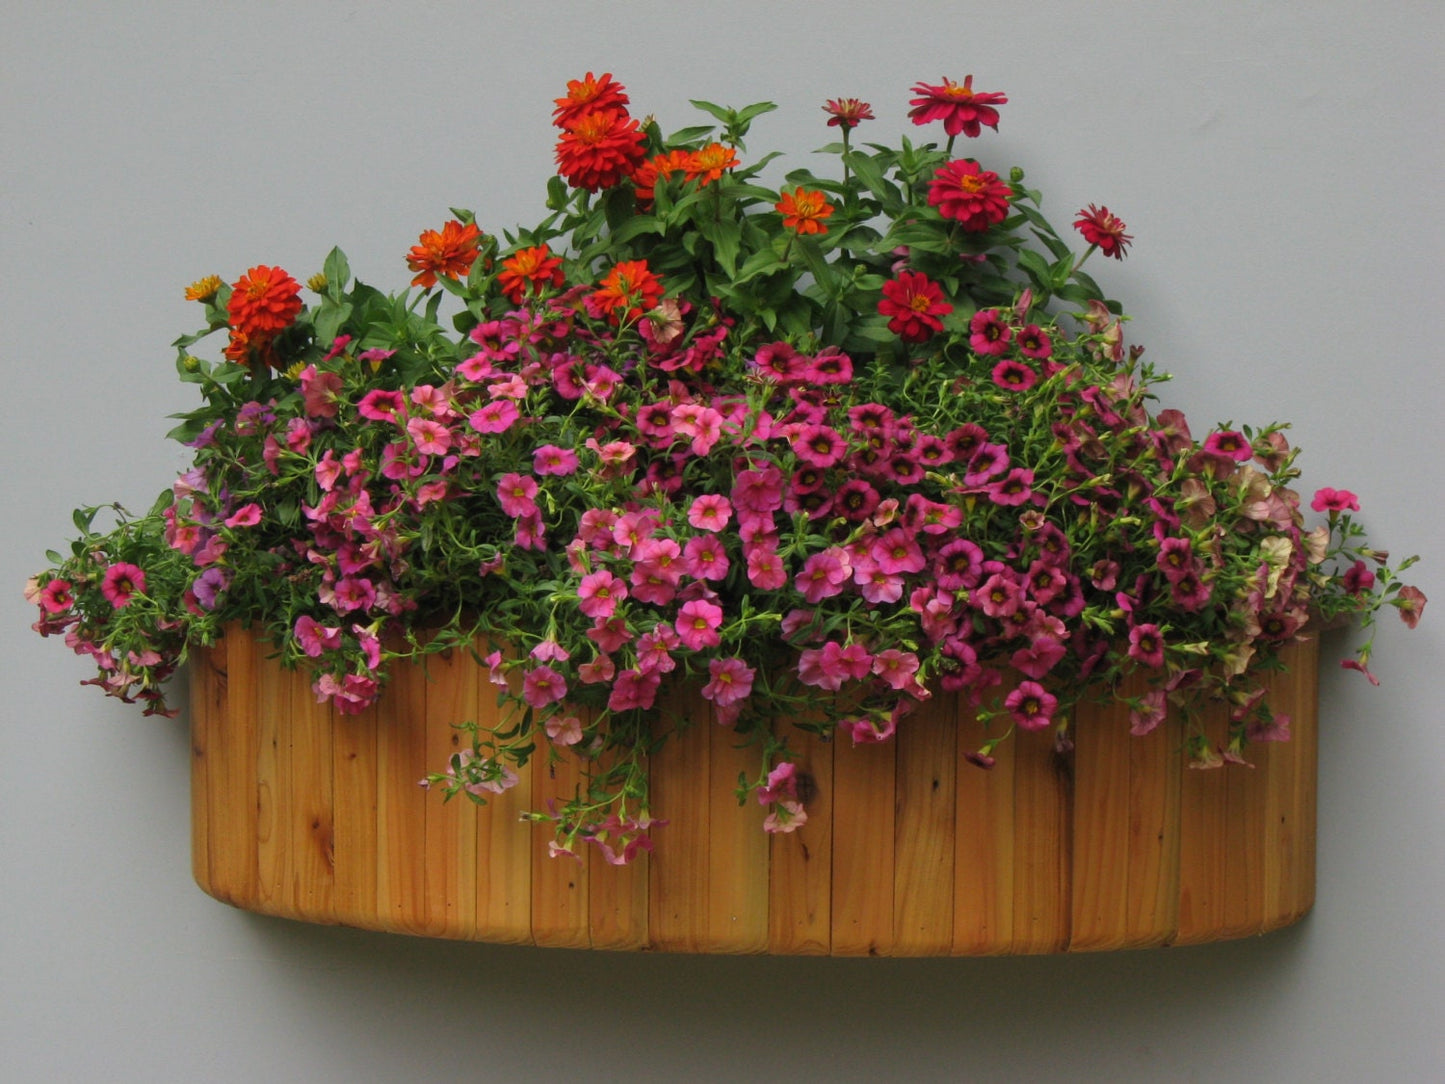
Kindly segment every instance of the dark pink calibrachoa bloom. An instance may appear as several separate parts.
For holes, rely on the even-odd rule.
[[[1311,508],[1318,512],[1333,512],[1353,511],[1357,512],[1361,509],[1356,495],[1348,490],[1338,490],[1328,487],[1323,487],[1316,491],[1311,502]]]
[[[1011,328],[1000,312],[995,309],[981,309],[970,320],[970,347],[974,353],[984,356],[1003,356],[1008,353],[1013,336]]]
[[[103,595],[117,611],[131,604],[137,595],[144,595],[146,588],[146,574],[140,567],[128,562],[116,562],[107,569],[103,578],[101,588]]]
[[[1057,698],[1045,690],[1043,686],[1034,681],[1023,681],[1005,698],[1004,706],[1019,727],[1026,730],[1040,730],[1049,727],[1058,704]]]

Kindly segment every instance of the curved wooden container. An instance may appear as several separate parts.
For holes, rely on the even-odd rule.
[[[451,722],[495,716],[494,695],[464,652],[399,670],[379,706],[360,716],[341,716],[314,701],[306,674],[284,671],[248,633],[233,631],[192,666],[193,864],[197,882],[209,895],[247,910],[316,922],[438,937],[557,946],[700,952],[865,955],[967,955],[1079,951],[1194,943],[1256,935],[1292,923],[1309,910],[1314,898],[1317,643],[1289,648],[1289,671],[1273,681],[1272,703],[1293,717],[1292,742],[1250,747],[1253,768],[1187,769],[1177,725],[1131,738],[1124,711],[1085,708],[1071,758],[1056,758],[1049,734],[1019,733],[998,748],[996,768],[983,772],[963,759],[985,736],[955,697],[938,697],[909,718],[889,745],[827,744],[800,730],[789,736],[817,787],[806,826],[794,834],[768,837],[756,802],[739,809],[733,794],[739,771],[757,767],[724,727],[697,725],[670,741],[650,765],[654,815],[671,822],[654,832],[656,850],[621,869],[588,852],[581,862],[546,857],[550,828],[519,821],[518,813],[573,791],[576,775],[537,756],[519,785],[482,808],[424,791],[417,782],[459,746]],[[700,698],[684,706],[704,721],[708,705]],[[1227,721],[1221,707],[1209,724],[1222,736]]]

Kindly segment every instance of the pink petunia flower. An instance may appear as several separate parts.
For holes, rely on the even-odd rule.
[[[110,602],[114,609],[122,609],[131,603],[137,595],[143,595],[146,588],[146,575],[140,567],[128,562],[117,562],[109,567],[103,577],[101,588],[103,596]]]
[[[516,473],[509,473],[498,479],[497,496],[502,509],[507,515],[520,518],[531,515],[537,511],[534,499],[538,491],[537,483],[533,478]]]
[[[1023,681],[1005,698],[1004,707],[1012,715],[1015,722],[1022,729],[1033,731],[1045,729],[1050,725],[1052,713],[1056,710],[1058,702],[1056,697],[1046,691],[1041,685],[1033,681]]]
[[[726,527],[732,514],[732,506],[726,497],[718,494],[705,494],[695,498],[689,507],[687,519],[690,525],[697,529],[716,532]]]
[[[1360,507],[1357,496],[1349,490],[1338,490],[1328,487],[1323,487],[1316,491],[1311,502],[1311,509],[1318,512],[1328,512],[1333,513],[1347,511],[1360,512]]]
[[[721,607],[702,599],[696,599],[684,604],[679,611],[675,627],[683,646],[694,651],[720,644],[718,629],[724,616]]]
[[[542,665],[526,671],[523,681],[523,699],[533,708],[542,708],[565,697],[567,690],[566,682],[560,673],[550,666]]]
[[[709,675],[711,680],[700,690],[703,696],[722,708],[745,700],[751,693],[756,672],[737,657],[709,660]]]
[[[232,528],[256,526],[261,520],[263,511],[260,504],[252,502],[240,508],[225,520],[225,526]]]
[[[595,571],[583,577],[578,588],[579,608],[584,615],[595,620],[612,617],[618,603],[628,597],[628,588],[624,581],[604,569]],[[616,648],[603,648],[609,651]]]

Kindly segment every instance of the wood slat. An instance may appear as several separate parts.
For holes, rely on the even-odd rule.
[[[669,823],[654,832],[655,848],[649,864],[649,930],[652,947],[665,950],[694,952],[707,951],[711,913],[708,900],[711,865],[708,851],[711,827],[711,736],[706,704],[695,690],[669,692],[660,726],[664,732],[681,725],[650,759],[650,784],[653,816]]]
[[[314,922],[328,923],[335,922],[335,873],[334,858],[335,812],[333,748],[334,709],[328,704],[318,703],[310,691],[308,675],[300,671],[289,673],[292,718],[290,758],[289,845],[291,851],[289,903],[294,912]]]
[[[545,848],[538,855],[533,845],[534,830],[521,814],[536,807],[534,784],[537,763],[546,761],[546,749],[539,748],[532,763],[518,772],[518,783],[500,795],[489,795],[486,806],[474,807],[475,827],[476,931],[479,939],[503,943],[532,943],[533,862],[547,862]],[[470,716],[483,729],[495,728],[503,721],[495,687],[480,672],[476,676]],[[475,645],[480,656],[488,652],[479,645]]]
[[[1131,829],[1131,744],[1137,740],[1129,732],[1126,717],[1110,705],[1087,702],[1080,705],[1072,732],[1075,744],[1070,906],[1071,910],[1069,948],[1086,951],[1120,948],[1128,944],[1129,884]]]
[[[894,742],[853,745],[849,737],[840,737],[833,764],[833,871],[831,941],[833,955],[890,955],[893,947],[896,746]]]
[[[1211,940],[1224,923],[1224,897],[1229,857],[1226,848],[1228,809],[1227,768],[1185,768],[1181,785],[1180,838],[1179,930],[1174,943],[1187,945]],[[1221,703],[1208,703],[1202,711],[1202,725],[1210,743],[1216,747],[1223,745],[1227,734],[1227,707]]]
[[[897,732],[895,842],[893,877],[893,955],[947,955],[952,949],[954,930],[954,848],[951,837],[957,817],[957,700],[951,697],[931,699],[901,721]]]
[[[222,687],[215,700],[219,709],[208,730],[207,813],[212,894],[237,906],[251,908],[258,902],[257,851],[257,806],[255,774],[257,738],[254,662],[255,646],[250,637],[233,628],[228,630],[226,648],[212,656],[211,678]]]
[[[293,725],[290,675],[283,670],[278,661],[267,657],[271,649],[264,641],[255,643],[254,671],[257,720],[254,770],[257,814],[257,885],[259,896],[258,909],[271,914],[284,914],[291,906],[291,807],[292,791],[291,768],[291,733]]]
[[[389,928],[383,924],[378,909],[379,858],[378,833],[380,824],[378,742],[379,710],[374,706],[357,715],[332,714],[332,746],[333,909],[336,920],[347,925],[377,929]]]
[[[425,868],[427,909],[435,918],[435,935],[452,938],[472,937],[477,928],[477,859],[478,806],[463,794],[449,801],[424,800],[425,824]],[[424,673],[424,772],[443,770],[453,756],[471,748],[471,736],[458,726],[474,718],[478,699],[477,668],[467,652],[450,648],[427,658]]]
[[[750,792],[740,806],[736,792],[740,778],[755,779],[760,767],[758,746],[743,741],[728,727],[717,725],[706,701],[693,704],[709,737],[709,774],[706,793],[710,804],[708,846],[707,942],[718,952],[759,953],[767,951],[769,932],[769,842],[763,827],[765,813]]]
[[[445,930],[444,916],[430,908],[426,863],[426,830],[429,795],[419,783],[434,766],[427,761],[426,706],[427,689],[424,672],[418,667],[396,667],[386,695],[378,703],[376,755],[377,781],[377,913],[385,929],[421,935],[437,935]]]
[[[1012,952],[1033,954],[1063,951],[1068,946],[1071,934],[1072,830],[1072,762],[1055,754],[1052,731],[1038,732],[1017,731],[1011,740],[1014,750],[1014,879]]]
[[[831,949],[832,809],[834,743],[791,723],[784,723],[781,729],[797,767],[800,783],[800,797],[806,798],[807,823],[792,832],[775,834],[770,841],[769,952],[784,954],[827,955]]]
[[[554,826],[543,820],[530,826],[531,874],[531,931],[534,944],[557,947],[586,947],[590,946],[588,853],[593,846],[580,839],[576,841],[576,857],[548,857],[548,845],[554,838]],[[550,801],[558,806],[586,790],[581,764],[574,755],[553,763],[543,754],[532,759],[532,808],[545,809]]]
[[[1131,947],[1166,945],[1176,936],[1178,926],[1180,842],[1179,817],[1182,776],[1184,768],[1179,727],[1166,720],[1145,736],[1130,738],[1129,755],[1128,897],[1125,919],[1125,939]],[[1142,691],[1138,683],[1131,687],[1134,692]]]

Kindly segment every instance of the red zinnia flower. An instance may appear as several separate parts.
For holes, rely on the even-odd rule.
[[[822,192],[799,187],[791,191],[782,191],[775,207],[783,216],[783,226],[804,235],[808,234],[827,233],[827,228],[822,222],[835,211]]]
[[[942,217],[959,221],[965,231],[981,232],[1006,219],[1012,191],[994,172],[983,170],[973,160],[958,160],[941,167],[930,185],[928,202],[937,207]]]
[[[282,269],[259,265],[252,268],[233,285],[228,310],[232,329],[241,336],[252,341],[264,339],[289,327],[303,307],[299,283]]]
[[[459,221],[451,220],[444,225],[441,231],[429,230],[421,232],[418,245],[411,248],[406,258],[409,269],[419,272],[412,281],[412,285],[429,289],[435,286],[439,274],[455,280],[469,271],[478,254],[482,233],[475,224],[462,225]]]
[[[554,125],[565,130],[573,126],[587,115],[600,110],[611,110],[625,113],[629,100],[622,85],[612,81],[610,72],[595,78],[589,71],[583,80],[569,80],[567,84],[567,96],[554,100],[557,107],[554,111]]]
[[[890,317],[888,328],[907,342],[923,342],[942,329],[941,316],[953,312],[953,306],[944,300],[940,287],[921,273],[904,271],[896,279],[883,284],[882,291],[885,297],[879,303],[878,309],[881,314]]]
[[[591,306],[597,310],[599,315],[607,315],[614,321],[635,319],[658,303],[665,291],[658,276],[650,271],[645,260],[619,262],[603,279],[590,298]]]
[[[620,110],[600,110],[588,113],[564,131],[557,145],[555,153],[560,173],[572,187],[594,192],[614,186],[633,172],[645,157],[645,141],[637,121]]]
[[[720,178],[723,172],[737,164],[736,151],[719,143],[712,143],[693,153],[685,168],[685,176],[687,180],[697,179],[704,186]]]
[[[1103,254],[1121,260],[1132,237],[1124,232],[1126,224],[1109,212],[1107,207],[1096,207],[1090,203],[1087,209],[1081,210],[1074,226],[1090,245],[1097,246]]]
[[[502,261],[502,269],[497,276],[498,283],[513,304],[521,304],[529,288],[534,297],[549,287],[559,287],[564,283],[564,277],[561,268],[562,259],[551,254],[549,245],[543,245],[521,249]]]
[[[855,98],[842,98],[829,101],[821,108],[830,115],[827,126],[841,126],[846,131],[855,127],[863,120],[875,119],[870,104]]]
[[[917,126],[941,119],[950,138],[964,133],[967,137],[978,137],[981,133],[981,125],[987,125],[996,131],[999,117],[994,105],[1007,103],[1006,95],[994,92],[974,92],[971,85],[973,76],[969,74],[961,86],[944,77],[942,85],[936,86],[920,83],[911,89],[922,97],[909,100],[912,108],[908,114]]]

